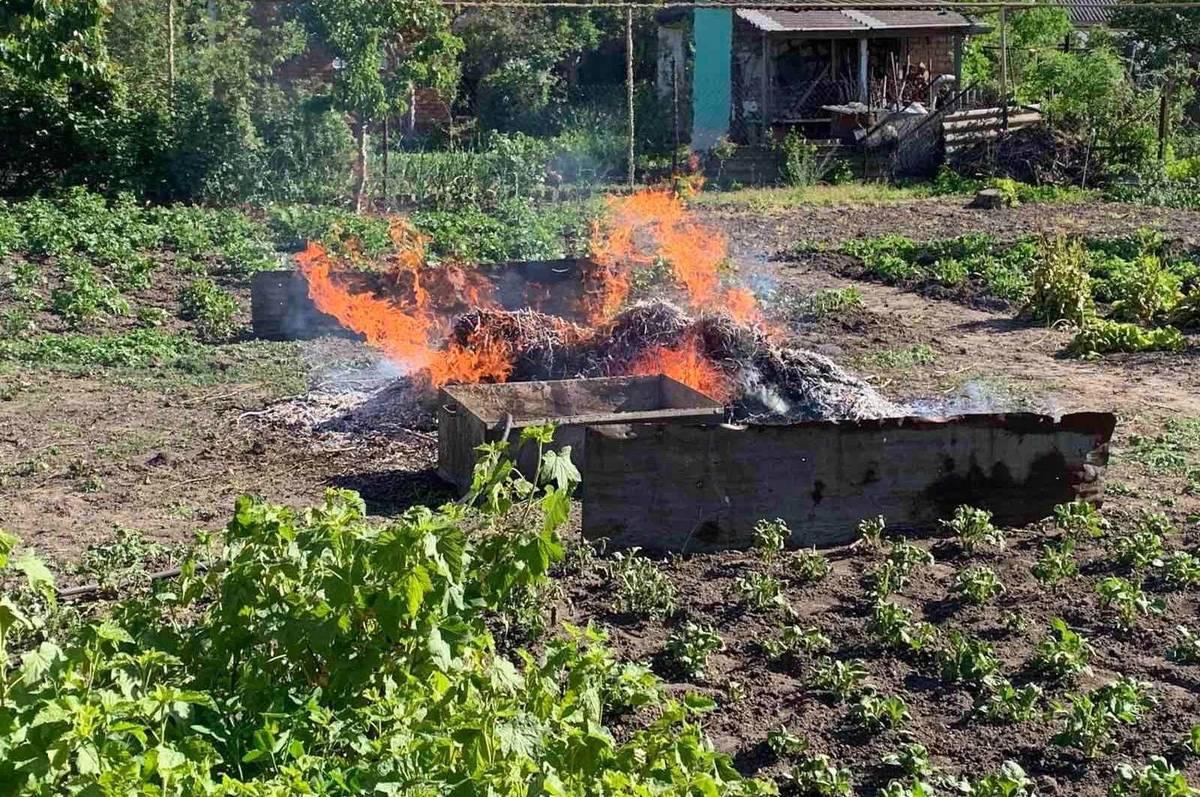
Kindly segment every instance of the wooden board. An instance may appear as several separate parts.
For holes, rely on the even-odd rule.
[[[791,526],[793,546],[838,544],[854,540],[859,520],[883,514],[892,530],[929,530],[963,503],[990,509],[1002,525],[1023,525],[1051,514],[1053,505],[1080,497],[1097,502],[1115,418],[1111,413],[1077,413],[1056,420],[1044,415],[1024,413],[962,416],[948,419],[898,418],[864,421],[818,422],[779,426],[606,426],[587,429],[583,475],[583,534],[590,539],[607,539],[611,547],[690,552],[749,547],[757,520],[781,517]]]

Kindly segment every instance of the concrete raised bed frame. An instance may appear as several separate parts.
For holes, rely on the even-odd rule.
[[[438,475],[464,490],[469,486],[477,456],[476,446],[501,439],[508,427],[510,442],[518,442],[522,428],[554,422],[557,426],[552,448],[556,450],[569,445],[575,467],[584,470],[584,427],[634,423],[679,424],[714,424],[722,421],[725,409],[720,403],[668,377],[660,375],[491,384],[457,385],[443,387],[438,415],[439,456]],[[536,464],[536,450],[529,445],[517,453],[518,467],[529,477]]]

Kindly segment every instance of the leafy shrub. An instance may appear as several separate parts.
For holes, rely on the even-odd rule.
[[[1111,317],[1116,320],[1148,325],[1166,316],[1183,297],[1181,290],[1182,281],[1178,275],[1166,268],[1161,257],[1149,254],[1141,254],[1126,268],[1121,269],[1108,280],[1107,288],[1113,302]]]
[[[778,146],[781,158],[781,176],[785,184],[795,187],[801,187],[813,185],[821,181],[830,168],[830,159],[821,157],[818,147],[797,130],[791,130]]]
[[[689,621],[671,633],[668,637],[665,648],[669,662],[679,672],[690,679],[704,679],[708,659],[711,654],[723,648],[723,640],[711,627],[697,624]]]
[[[1179,330],[1169,326],[1146,330],[1133,324],[1095,318],[1090,318],[1067,346],[1067,353],[1076,356],[1098,355],[1112,353],[1130,353],[1152,351],[1181,351],[1187,343]]]
[[[63,256],[63,265],[66,271],[62,286],[54,290],[51,297],[52,309],[73,326],[77,327],[88,321],[110,315],[125,315],[129,310],[128,303],[108,278],[100,275],[86,260],[73,256]]]
[[[516,664],[497,652],[486,622],[514,590],[539,582],[562,552],[556,533],[567,495],[556,486],[522,486],[499,476],[512,468],[496,446],[484,457],[469,507],[415,508],[385,525],[368,522],[361,498],[347,491],[330,491],[324,504],[304,513],[242,497],[207,570],[188,559],[172,592],[119,604],[112,619],[84,625],[78,639],[35,644],[23,659],[3,657],[0,669],[9,721],[0,732],[6,754],[0,766],[6,782],[30,783],[51,794],[93,788],[100,777],[114,793],[145,793],[178,786],[178,793],[288,793],[300,782],[355,783],[354,791],[388,789],[400,772],[417,773],[422,784],[440,793],[465,783],[496,794],[527,790],[529,772],[540,771],[569,792],[588,789],[600,778],[652,794],[697,779],[726,794],[765,794],[766,784],[742,780],[725,757],[711,751],[693,717],[713,704],[697,696],[672,702],[642,666],[619,663],[597,630],[569,628],[537,657],[523,653]],[[653,716],[620,742],[604,726],[605,718],[643,706],[654,706]],[[547,522],[524,527],[505,518],[511,496],[531,495]],[[25,617],[8,610],[0,618],[8,643],[28,638]],[[46,600],[54,599],[46,571],[24,565]],[[582,759],[572,741],[593,733]],[[80,717],[94,718],[86,734],[77,733]]]
[[[667,576],[650,560],[640,555],[636,547],[628,551],[615,554],[611,571],[617,586],[617,598],[616,607],[618,611],[649,619],[664,619],[674,614],[679,608],[677,589]]]
[[[192,322],[199,340],[212,342],[226,340],[232,336],[236,328],[234,317],[238,310],[236,299],[209,279],[204,278],[193,281],[179,293],[180,317]]]
[[[1065,321],[1080,327],[1095,314],[1089,274],[1089,254],[1081,240],[1059,235],[1042,240],[1041,254],[1031,274],[1032,290],[1026,309],[1035,320],[1050,324]]]

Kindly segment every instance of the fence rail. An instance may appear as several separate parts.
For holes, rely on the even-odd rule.
[[[1044,118],[1038,106],[1025,106],[1009,108],[999,107],[979,108],[946,114],[942,121],[944,146],[947,155],[997,137],[1003,132],[1017,130],[1040,123]]]

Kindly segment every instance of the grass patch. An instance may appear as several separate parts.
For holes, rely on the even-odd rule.
[[[798,187],[762,187],[703,192],[692,200],[694,204],[716,206],[739,206],[754,210],[784,209],[797,206],[815,206],[819,207],[842,206],[884,206],[927,198],[934,195],[932,186],[927,184],[897,185],[882,183],[853,182],[834,185],[818,185]]]
[[[1185,475],[1196,467],[1197,455],[1200,451],[1200,419],[1168,419],[1158,434],[1151,436],[1132,436],[1128,455],[1130,459],[1143,465],[1150,475]]]
[[[197,355],[202,347],[192,337],[151,329],[140,329],[128,333],[93,335],[79,334],[57,335],[43,335],[23,340],[0,341],[0,359],[53,367],[64,366],[144,367],[173,365],[184,359]]]
[[[866,362],[877,367],[887,369],[899,369],[934,364],[937,359],[937,352],[927,344],[919,344],[907,347],[887,348],[867,355]]]

